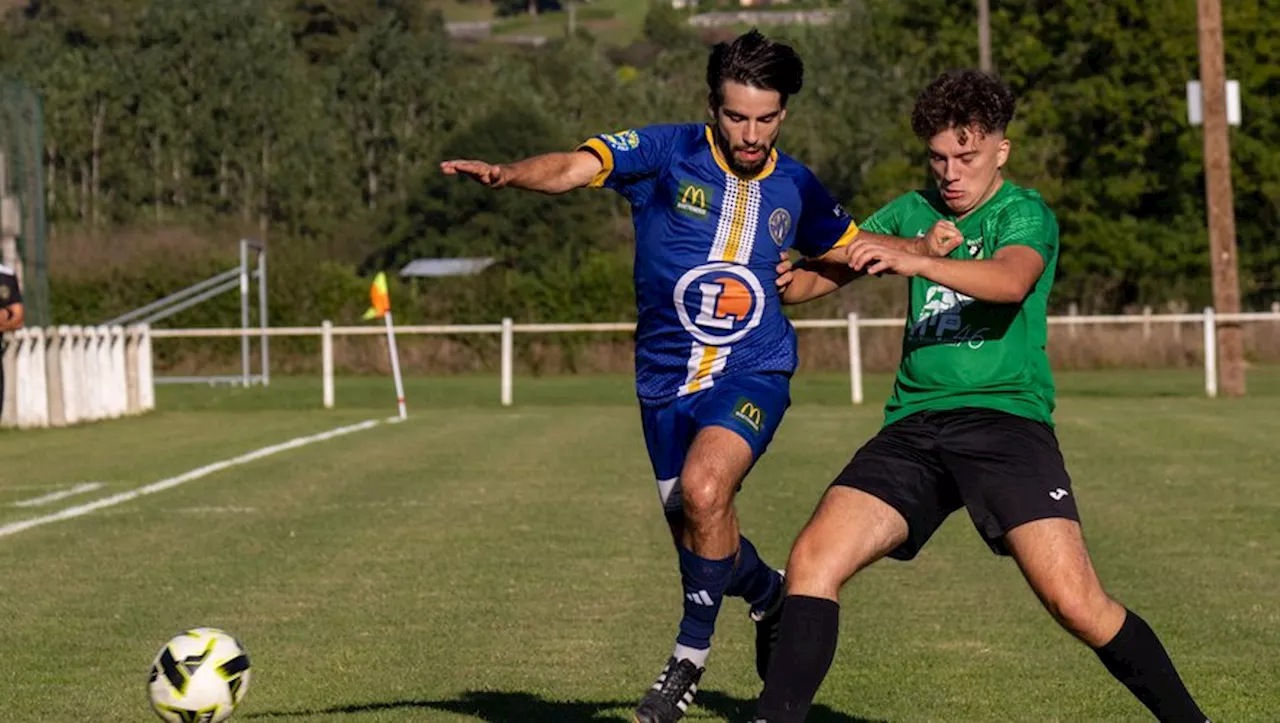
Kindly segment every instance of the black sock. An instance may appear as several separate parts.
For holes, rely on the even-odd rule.
[[[768,676],[757,707],[757,718],[772,723],[799,723],[803,721],[821,684],[833,661],[837,645],[839,612],[839,603],[826,599],[798,595],[786,597],[783,604],[778,642],[771,655]]]
[[[1125,620],[1120,630],[1112,640],[1095,651],[1109,672],[1122,683],[1163,723],[1207,723],[1207,717],[1196,705],[1155,633],[1141,617],[1128,610]]]

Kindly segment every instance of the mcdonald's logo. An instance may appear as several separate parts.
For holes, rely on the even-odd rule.
[[[708,217],[708,200],[712,193],[710,189],[706,186],[689,181],[682,181],[678,189],[678,197],[676,208],[687,215],[700,219]]]
[[[764,411],[745,397],[739,399],[735,407],[734,415],[752,428],[752,430],[758,433],[762,428],[764,421]]]

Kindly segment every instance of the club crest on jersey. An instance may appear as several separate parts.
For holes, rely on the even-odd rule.
[[[713,262],[692,269],[684,274],[676,284],[673,299],[681,325],[701,344],[718,346],[731,344],[741,339],[761,322],[765,303],[763,288],[757,277],[746,267],[726,262]]]
[[[790,230],[792,221],[791,216],[787,210],[783,208],[777,208],[770,215],[768,219],[768,228],[771,236],[776,245],[781,247],[784,243]]]
[[[966,239],[965,242],[969,256],[976,260],[981,260],[983,257],[983,238],[981,237],[975,239]]]
[[[625,152],[638,148],[640,141],[638,134],[633,130],[626,130],[611,134],[604,134],[601,138],[614,150],[620,152]]]
[[[0,286],[0,302],[4,302],[9,300],[11,293],[9,286]]]

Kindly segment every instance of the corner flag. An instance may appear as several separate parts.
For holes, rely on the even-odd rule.
[[[386,277],[384,272],[379,272],[376,276],[370,290],[371,306],[363,316],[364,320],[384,317],[390,310],[390,301]]]
[[[407,413],[392,319],[389,294],[385,272],[379,272],[375,278],[370,290],[371,306],[363,315],[363,319],[368,320],[381,317],[385,320],[389,352],[394,378],[400,420],[407,418]]]

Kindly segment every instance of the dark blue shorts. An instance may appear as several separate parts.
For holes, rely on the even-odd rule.
[[[790,376],[780,373],[756,373],[716,380],[712,387],[661,405],[640,407],[646,445],[658,483],[660,498],[667,512],[679,510],[681,505],[678,482],[687,452],[699,430],[709,426],[720,426],[735,432],[750,444],[755,461],[765,452],[790,402]]]

